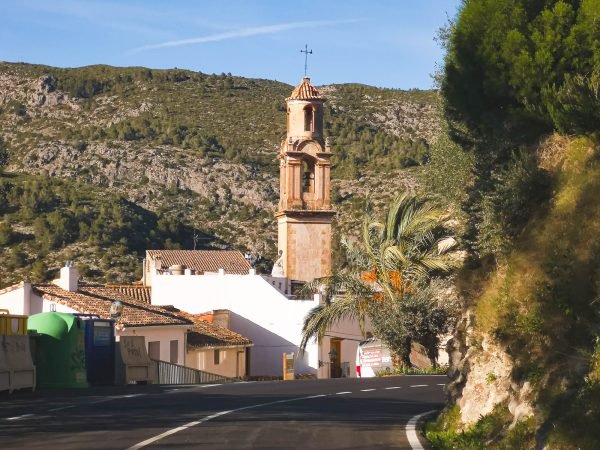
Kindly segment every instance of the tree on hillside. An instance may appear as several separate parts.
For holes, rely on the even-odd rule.
[[[572,121],[564,118],[558,119],[556,109],[566,114],[573,109],[580,111],[591,98],[566,95],[577,78],[589,76],[600,67],[600,2],[596,0],[551,0],[541,1],[519,0],[473,0],[464,2],[456,21],[444,36],[447,53],[441,85],[448,117],[467,125],[476,136],[489,135],[513,141],[517,139],[534,139],[541,133],[556,128],[564,132],[574,132]],[[589,124],[588,132],[598,130],[598,122],[589,121],[580,124]],[[596,93],[595,110],[600,109]]]
[[[0,171],[1,173],[3,168],[8,162],[9,154],[8,149],[5,143],[1,137],[0,138]]]
[[[339,321],[345,319],[356,319],[362,325],[367,317],[371,320],[376,335],[386,342],[406,366],[410,364],[409,358],[411,341],[417,341],[426,347],[433,358],[437,351],[437,335],[447,330],[451,312],[444,309],[443,303],[436,300],[430,282],[433,276],[450,271],[457,263],[448,253],[455,241],[441,239],[442,222],[440,213],[430,204],[410,195],[403,195],[394,200],[389,207],[385,222],[378,221],[367,211],[363,220],[361,244],[357,246],[343,239],[342,244],[346,251],[347,266],[330,276],[313,280],[304,287],[305,292],[322,292],[325,302],[309,311],[304,321],[301,348],[304,349],[310,339],[323,337],[326,331]],[[443,320],[429,321],[426,317],[431,309],[442,313]],[[409,324],[428,322],[428,326],[416,328]],[[412,317],[416,313],[420,318]]]
[[[466,219],[464,240],[475,260],[489,259],[502,263],[535,207],[546,200],[549,194],[547,174],[538,167],[532,148],[545,135],[555,130],[564,133],[590,133],[600,130],[600,0],[595,0],[465,0],[455,20],[440,36],[447,50],[443,72],[438,75],[451,142],[443,142],[446,152],[435,147],[431,153],[432,167],[441,168],[448,180],[462,179],[469,173],[470,185],[453,196],[460,199]],[[468,172],[455,161],[472,159],[472,165]]]

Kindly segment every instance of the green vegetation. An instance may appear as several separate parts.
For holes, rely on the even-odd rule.
[[[8,161],[9,155],[8,149],[2,138],[0,138],[0,173]]]
[[[597,92],[593,87],[597,83],[600,58],[597,45],[600,40],[600,6],[597,0],[567,1],[559,0],[538,1],[517,0],[479,0],[464,2],[457,21],[452,26],[446,42],[448,51],[443,79],[441,85],[444,96],[448,102],[446,112],[450,118],[466,125],[474,136],[486,138],[491,135],[512,140],[535,138],[541,133],[557,129],[562,132],[591,132],[597,130]]]
[[[53,120],[50,116],[38,117],[21,102],[13,101],[13,107],[0,109],[0,117],[9,115],[20,119],[21,129],[11,141],[17,156],[28,150],[31,146],[48,140],[49,134],[82,150],[90,143],[124,141],[138,146],[157,145],[170,145],[186,150],[193,157],[244,163],[275,173],[277,169],[276,150],[285,133],[285,99],[292,90],[291,86],[275,81],[247,79],[226,74],[211,75],[179,69],[153,70],[142,68],[118,68],[107,66],[91,66],[74,69],[61,69],[48,66],[0,63],[0,72],[15,74],[23,78],[44,77],[48,92],[61,91],[77,99],[89,121]],[[409,127],[399,136],[383,128],[374,117],[379,108],[403,101],[414,102],[419,108],[437,103],[436,94],[426,91],[401,91],[349,84],[337,86],[332,92],[332,101],[325,104],[325,136],[335,136],[334,176],[353,178],[363,169],[391,170],[426,162],[428,147],[426,140]],[[63,113],[69,109],[61,105]]]
[[[121,197],[108,194],[91,186],[65,180],[40,176],[12,175],[2,175],[0,181],[0,256],[7,272],[0,281],[0,287],[17,282],[27,273],[35,281],[47,281],[52,274],[48,270],[48,255],[52,252],[59,255],[59,260],[53,262],[53,270],[66,260],[78,256],[82,263],[83,274],[86,279],[109,281],[133,281],[141,276],[141,260],[147,248],[182,248],[193,231],[174,216],[160,216],[137,206]],[[89,255],[90,250],[95,257],[87,262]]]
[[[520,422],[509,430],[508,425],[512,418],[505,404],[499,404],[492,413],[484,417],[472,427],[466,430],[460,428],[459,406],[452,407],[439,417],[437,421],[428,423],[425,430],[426,436],[436,449],[443,450],[507,450],[533,448],[535,443],[535,427],[534,420],[530,419]]]
[[[306,284],[303,289],[305,293],[320,292],[325,296],[325,302],[311,310],[304,319],[301,349],[313,338],[321,338],[337,321],[348,318],[358,320],[362,325],[367,317],[371,320],[374,335],[386,343],[404,367],[410,367],[411,342],[418,342],[425,347],[432,362],[436,366],[439,337],[447,331],[455,312],[450,303],[435,295],[439,290],[438,283],[431,281],[432,277],[439,276],[451,270],[456,265],[447,252],[453,246],[442,240],[443,225],[439,213],[429,204],[409,195],[402,195],[389,205],[385,221],[379,222],[368,211],[363,219],[362,240],[358,246],[348,241],[341,242],[346,251],[346,266],[338,269],[332,276],[316,279]]]
[[[598,82],[600,37],[600,3],[596,0],[569,1],[465,0],[455,21],[441,34],[447,50],[444,72],[439,74],[446,123],[444,136],[430,149],[431,171],[426,174],[428,189],[452,208],[463,222],[457,228],[470,255],[458,277],[467,305],[475,314],[475,341],[486,335],[502,346],[514,364],[510,381],[517,386],[529,382],[534,392],[532,399],[537,415],[510,427],[513,417],[504,404],[466,430],[462,427],[457,405],[450,409],[427,431],[436,448],[533,448],[547,442],[551,448],[597,448],[600,438],[596,424],[600,421],[599,382],[597,376],[597,343],[599,338],[600,252],[596,239],[600,231],[600,165]],[[582,134],[569,138],[552,133],[558,132]],[[492,372],[486,378],[489,384],[497,382]],[[470,364],[477,365],[476,352]]]
[[[153,70],[139,67],[121,68],[98,65],[73,69],[64,69],[39,65],[0,63],[0,86],[8,99],[0,108],[0,164],[7,161],[11,171],[33,175],[46,173],[95,187],[98,196],[115,194],[160,216],[176,217],[189,228],[198,227],[233,247],[259,254],[264,271],[268,269],[276,251],[273,211],[277,200],[277,151],[285,132],[285,101],[293,86],[273,81],[236,77],[229,74],[211,75],[179,69]],[[430,91],[380,89],[356,84],[323,87],[328,101],[325,105],[326,136],[335,136],[333,178],[341,185],[361,180],[361,187],[368,190],[383,173],[398,174],[398,168],[420,164],[427,160],[428,146],[438,122],[431,113],[437,101],[437,93]],[[18,238],[20,232],[33,234],[33,226],[13,216],[10,223],[11,231],[2,231],[7,253],[25,244]],[[94,245],[76,259],[84,258],[100,280],[108,270],[111,278],[124,276],[112,267],[105,268],[99,262],[105,254],[93,255]],[[55,268],[65,251],[81,242],[77,236],[50,247],[47,264]],[[354,217],[346,206],[354,207],[358,202],[345,195],[337,226],[344,230],[352,229]],[[32,255],[25,251],[25,257],[17,252],[17,260],[28,260],[19,275],[26,274],[32,263]],[[192,246],[192,233],[186,232],[173,240]],[[9,223],[0,215],[0,223]],[[0,271],[7,270],[0,261]]]
[[[467,214],[467,239],[479,257],[504,255],[536,205],[548,197],[546,176],[533,163],[530,149],[543,134],[557,130],[567,133],[596,131],[598,122],[597,73],[600,62],[597,49],[600,44],[600,6],[596,0],[587,0],[574,2],[556,1],[533,2],[524,0],[479,0],[465,2],[456,20],[442,35],[447,51],[444,71],[440,76],[441,91],[444,98],[444,110],[452,140],[462,148],[457,152],[464,161],[464,152],[473,157],[471,189],[466,190],[467,199],[461,203]],[[465,167],[454,171],[459,179],[465,179]]]

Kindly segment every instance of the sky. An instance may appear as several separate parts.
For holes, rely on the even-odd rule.
[[[0,61],[36,63],[62,67],[75,67],[94,64],[107,64],[115,66],[141,66],[153,68],[181,68],[208,73],[227,73],[247,77],[273,79],[293,85],[298,84],[304,74],[304,54],[299,51],[307,46],[313,53],[308,56],[308,74],[314,84],[360,83],[383,87],[407,89],[412,88],[427,89],[433,86],[432,75],[443,61],[443,50],[434,39],[438,29],[456,14],[460,0],[324,0],[317,1],[255,0],[101,0],[29,0],[3,1],[0,22]]]

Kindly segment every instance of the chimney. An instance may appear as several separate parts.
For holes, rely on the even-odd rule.
[[[67,291],[72,292],[76,292],[78,289],[78,284],[79,274],[77,269],[74,265],[72,261],[67,261],[65,267],[62,267],[60,271],[60,275],[59,279],[53,280],[53,283],[57,285],[61,288]]]

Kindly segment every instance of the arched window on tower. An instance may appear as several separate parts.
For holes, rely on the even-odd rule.
[[[314,115],[313,108],[309,105],[307,105],[304,109],[304,130],[307,131],[313,131],[313,121]]]
[[[315,165],[313,161],[308,160],[304,159],[302,163],[302,192],[307,193],[314,193],[315,189]]]

